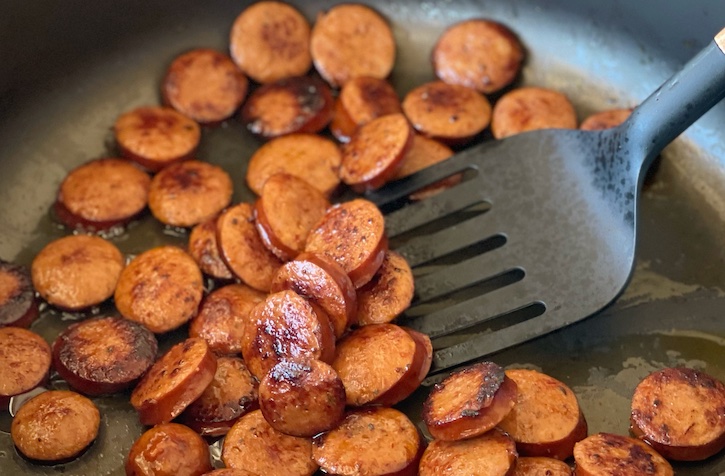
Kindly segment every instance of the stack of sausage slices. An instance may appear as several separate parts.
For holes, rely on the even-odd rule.
[[[633,439],[603,434],[587,437],[587,425],[573,392],[561,382],[533,370],[505,370],[487,361],[450,375],[430,392],[422,414],[431,443],[407,416],[392,407],[414,393],[430,369],[433,349],[429,337],[393,322],[411,303],[414,293],[413,273],[403,257],[388,248],[383,214],[364,197],[334,204],[343,184],[361,193],[450,157],[454,150],[489,132],[496,138],[543,127],[578,127],[574,109],[563,93],[543,88],[509,88],[520,72],[524,51],[517,37],[503,24],[481,19],[463,21],[444,31],[431,57],[437,79],[409,91],[402,101],[387,80],[395,61],[396,45],[390,26],[378,12],[361,4],[341,4],[319,14],[313,28],[296,8],[276,1],[261,1],[246,8],[232,24],[229,55],[206,47],[185,52],[172,61],[161,84],[164,106],[142,106],[119,115],[113,129],[121,158],[94,159],[72,170],[61,183],[53,209],[56,217],[74,233],[49,243],[36,256],[30,269],[0,261],[0,402],[27,400],[15,413],[11,434],[17,448],[28,459],[49,463],[67,461],[81,454],[97,436],[101,415],[90,397],[127,392],[142,424],[150,427],[132,446],[125,465],[127,475],[310,475],[319,470],[338,475],[572,474],[565,460],[574,455],[578,475],[616,474],[601,468],[643,467],[641,474],[671,474],[671,468],[652,448],[673,459],[704,459],[725,446],[725,390],[719,381],[693,371],[669,369],[644,381],[633,398],[632,430],[651,446]],[[250,131],[266,142],[248,160],[246,183],[258,197],[254,203],[231,203],[235,183],[223,168],[194,158],[205,128],[221,123],[237,113]],[[190,230],[187,249],[164,245],[143,251],[128,261],[109,238],[125,232],[125,225],[141,218],[146,209],[165,226]],[[70,325],[49,346],[42,337],[27,329],[39,313],[35,293],[51,306],[65,311],[84,312],[112,298],[119,315],[90,318]],[[706,416],[684,416],[664,403],[675,393],[698,403]],[[612,126],[627,118],[628,109],[591,117],[580,126],[592,129]],[[188,324],[188,336],[157,358],[157,338]],[[411,194],[410,200],[420,200],[461,182],[462,176],[453,176]],[[46,383],[51,366],[74,389],[27,393]],[[224,437],[221,458],[227,469],[212,470],[207,438]],[[493,108],[487,95],[499,95]],[[215,284],[205,290],[205,276]]]

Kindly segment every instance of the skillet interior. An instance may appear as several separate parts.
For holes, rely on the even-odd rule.
[[[1,258],[27,264],[46,242],[65,233],[50,220],[48,212],[58,185],[69,169],[89,159],[114,153],[109,127],[120,112],[139,105],[158,103],[158,83],[168,62],[180,52],[199,45],[226,49],[228,29],[245,2],[135,1],[91,3],[75,0],[52,5],[37,0],[0,6],[0,251]],[[724,107],[722,103],[687,131],[686,135],[667,149],[643,195],[636,274],[624,295],[602,315],[493,357],[498,363],[536,366],[568,383],[579,394],[591,431],[627,432],[628,400],[637,381],[653,369],[666,365],[684,364],[701,368],[725,381],[725,322],[721,316],[725,278],[724,255],[720,242],[725,226],[725,155]],[[470,16],[485,16],[508,23],[520,36],[530,52],[521,82],[557,87],[572,97],[581,116],[607,107],[635,105],[700,48],[722,27],[725,5],[719,1],[663,2],[532,1],[412,1],[369,2],[393,21],[400,53],[392,79],[400,94],[432,77],[428,60],[431,46],[445,26]],[[7,434],[8,416],[0,416],[0,474],[123,474],[123,458],[142,429],[124,397],[96,399],[104,416],[99,439],[80,460],[61,466],[34,466],[17,455]],[[258,143],[234,120],[221,127],[206,130],[199,157],[222,165],[236,181],[235,201],[253,199],[243,184],[245,162]],[[155,243],[184,243],[185,237],[148,219],[114,240],[124,253],[135,254]],[[50,341],[75,317],[47,310],[34,328]],[[725,456],[702,463],[677,466],[678,474],[716,474],[725,472]],[[299,6],[311,18],[331,1],[312,1]],[[424,389],[401,407],[416,418]]]

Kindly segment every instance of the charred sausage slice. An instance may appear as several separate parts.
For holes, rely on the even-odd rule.
[[[226,467],[244,469],[258,475],[275,476],[311,476],[318,468],[311,456],[312,452],[312,444],[310,439],[291,436],[277,431],[269,425],[260,411],[256,410],[244,415],[231,429],[224,440],[221,457]]]
[[[246,97],[248,89],[248,79],[228,56],[216,50],[200,48],[185,53],[174,59],[167,71],[162,84],[162,94],[164,102],[186,116],[202,124],[215,124],[231,116],[240,106]]]
[[[411,148],[403,159],[402,164],[394,179],[398,179],[406,177],[425,168],[447,159],[453,155],[452,149],[441,142],[424,136],[419,134],[415,134]],[[409,196],[409,199],[415,201],[422,200],[441,192],[460,183],[463,178],[463,174],[455,174],[416,191]]]
[[[582,130],[602,130],[618,126],[624,122],[631,114],[632,110],[631,108],[626,108],[624,109],[611,109],[592,114],[586,118],[582,122],[579,127]]]
[[[371,281],[358,291],[358,324],[364,325],[389,322],[393,320],[410,306],[414,293],[414,283],[412,271],[404,257],[393,251],[388,250],[381,266]]]
[[[515,470],[511,476],[572,476],[572,468],[564,462],[553,458],[543,457],[519,457],[516,462]]]
[[[175,423],[163,423],[152,428],[143,433],[133,444],[126,460],[125,469],[127,476],[145,476],[149,475],[160,476],[199,475],[212,470],[211,461],[207,442],[191,429],[183,425]]]
[[[637,385],[632,398],[630,423],[633,434],[646,442],[667,459],[685,461],[703,460],[725,449],[725,385],[715,378],[703,372],[687,368],[666,368],[649,375]]]
[[[193,259],[183,250],[174,246],[160,246],[146,251],[135,257],[122,272],[115,290],[114,298],[116,307],[123,317],[142,324],[156,334],[168,332],[179,327],[193,318],[196,314],[203,295],[203,278],[201,272]]]
[[[382,79],[388,77],[394,65],[396,45],[390,26],[381,15],[369,7],[359,4],[345,4],[335,6],[325,13],[319,13],[312,30],[310,47],[314,65],[323,78],[334,87],[342,86],[350,79],[360,76],[367,76]]]
[[[424,447],[424,443],[416,427],[405,414],[395,409],[383,407],[372,407],[350,411],[338,427],[314,438],[312,454],[314,459],[326,473],[338,475],[363,476],[383,475],[412,476],[417,474],[419,460]]]
[[[345,83],[336,99],[333,118],[330,124],[330,130],[337,139],[342,142],[348,142],[358,127],[384,115],[402,112],[400,100],[392,85],[386,80],[372,77],[363,76],[353,78]]]
[[[515,444],[510,437],[498,429],[495,429],[486,433],[473,438],[456,441],[435,440],[429,444],[422,456],[419,469],[419,476],[436,476],[442,474],[459,474],[489,476],[506,476],[511,474],[516,463],[517,454]]]
[[[70,391],[57,390],[43,392],[27,401],[17,412],[11,425],[11,435],[16,448],[29,459],[46,462],[66,461],[78,455],[96,439],[100,424],[100,413],[92,401],[81,395]]]
[[[213,278],[226,281],[233,279],[233,274],[221,257],[217,240],[217,217],[213,217],[200,223],[193,227],[189,235],[188,252],[196,262],[203,273]]]
[[[55,369],[64,380],[77,391],[92,396],[116,393],[133,385],[150,367],[155,361],[157,350],[157,342],[153,333],[138,323],[117,317],[105,317],[88,320],[71,325],[57,337],[53,345],[53,364]]]
[[[149,192],[149,207],[153,215],[164,224],[182,227],[191,227],[214,217],[231,202],[233,190],[233,183],[228,173],[220,167],[212,164],[195,160],[188,160],[167,167],[160,171],[152,180]]]
[[[246,8],[235,20],[230,33],[230,50],[232,58],[242,71],[255,81],[262,83],[268,83],[295,76],[301,76],[310,69],[312,62],[309,50],[310,40],[310,26],[305,17],[294,7],[278,1],[260,1]]]
[[[201,131],[199,126],[196,122],[173,109],[159,106],[147,106],[137,108],[124,113],[118,117],[114,125],[114,133],[116,141],[123,155],[133,160],[149,170],[155,172],[172,163],[192,157],[198,146],[201,138]]]
[[[650,446],[637,439],[609,433],[597,433],[578,442],[574,448],[575,476],[673,476],[674,472],[672,466]]]
[[[318,224],[309,234],[304,251],[325,256],[341,265],[357,289],[370,281],[381,265],[387,249],[387,239],[385,233],[383,215],[373,203],[364,199],[356,199],[333,206],[329,209]]]
[[[54,207],[54,211],[59,220],[69,227],[84,229],[91,231],[102,231],[127,223],[139,215],[148,204],[148,192],[151,180],[149,175],[128,160],[109,158],[92,160],[70,171],[61,183]]]
[[[525,87],[512,90],[501,97],[494,106],[491,121],[491,130],[495,138],[500,139],[519,133],[533,130],[555,128],[573,129],[577,128],[577,118],[573,106],[567,97],[562,93],[549,89],[537,87]]]
[[[30,272],[25,266],[0,260],[0,328],[7,326],[21,327],[28,328],[38,316],[39,309],[31,279]]]
[[[345,411],[345,392],[342,382],[337,374],[331,366],[319,360],[312,359],[305,361],[280,361],[261,380],[259,388],[259,406],[266,420],[276,430],[293,436],[310,437],[334,428],[342,421]]]
[[[575,443],[587,437],[587,424],[574,392],[562,382],[548,375],[534,370],[520,369],[506,370],[506,376],[516,383],[518,390],[515,406],[499,425],[501,429],[507,432],[516,442],[519,453],[524,456],[544,456],[564,460],[571,456]]]
[[[132,392],[130,400],[131,404],[138,412],[141,423],[145,425],[154,425],[171,421],[204,392],[213,379],[217,368],[217,360],[203,339],[197,338],[190,338],[171,347],[147,372]]]
[[[51,348],[41,336],[29,330],[15,327],[0,328],[0,405],[6,406],[9,401],[10,397],[27,392],[42,384],[47,377],[51,363]]]
[[[517,384],[510,378],[506,377],[502,368],[493,362],[481,362],[454,373],[435,386],[425,401],[423,409],[423,420],[429,432],[434,438],[448,441],[465,439],[483,434],[496,426],[510,413],[516,402]]]
[[[49,242],[35,257],[31,266],[32,283],[40,296],[54,306],[68,310],[82,310],[101,303],[112,296],[124,266],[124,257],[114,244],[98,236],[80,235],[71,235]]]

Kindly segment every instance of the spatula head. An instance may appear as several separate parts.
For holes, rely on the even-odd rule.
[[[432,371],[439,371],[507,348],[590,316],[608,305],[622,292],[633,270],[635,245],[635,221],[640,173],[638,159],[630,163],[631,151],[624,149],[619,129],[603,131],[551,130],[531,132],[475,146],[437,165],[370,194],[369,198],[387,212],[386,221],[391,242],[409,261],[416,274],[416,300],[402,322],[433,337],[436,349]],[[416,189],[461,171],[468,180],[420,203],[406,203],[405,197]]]

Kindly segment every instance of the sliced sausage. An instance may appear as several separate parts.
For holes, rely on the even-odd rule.
[[[165,476],[200,475],[212,470],[211,460],[208,445],[202,437],[186,426],[176,423],[164,423],[153,427],[142,434],[132,445],[125,463],[126,476]]]
[[[175,58],[168,69],[162,83],[162,94],[164,102],[188,117],[202,124],[214,124],[230,117],[240,106],[246,97],[248,89],[248,79],[228,56],[216,50],[200,48],[189,51]]]
[[[362,192],[379,188],[395,176],[405,156],[412,145],[413,131],[404,114],[398,113],[383,116],[375,119],[361,126],[352,136],[349,142],[342,147],[342,161],[340,171],[340,176],[343,181],[357,191]]]
[[[261,476],[256,473],[253,473],[244,469],[238,468],[220,468],[207,473],[200,476]]]
[[[138,412],[141,423],[145,425],[154,425],[171,421],[203,393],[213,379],[217,368],[217,361],[205,341],[199,338],[190,338],[173,346],[151,367],[131,393],[130,403]]]
[[[402,107],[405,115],[417,131],[424,135],[451,145],[457,145],[464,144],[488,127],[491,120],[492,109],[488,100],[474,89],[456,84],[449,84],[442,81],[434,81],[422,85],[410,91],[403,100]]]
[[[164,333],[179,327],[193,318],[197,313],[203,294],[203,275],[192,258],[180,248],[166,245],[150,249],[135,257],[122,272],[115,290],[114,298],[116,307],[123,317],[142,324],[156,334]]]
[[[149,170],[155,172],[172,163],[191,158],[198,146],[201,138],[201,131],[199,125],[193,120],[171,108],[156,106],[144,106],[124,113],[118,117],[114,125],[114,136],[122,154],[138,163]]]
[[[506,376],[516,383],[518,390],[515,405],[509,414],[499,423],[499,427],[510,435],[516,442],[519,453],[524,456],[544,456],[564,460],[571,456],[575,443],[587,437],[587,424],[574,392],[562,382],[548,375],[534,370],[522,369],[506,370]]]
[[[326,197],[316,188],[304,180],[293,175],[282,173],[271,176],[262,187],[262,193],[255,205],[255,220],[260,236],[267,247],[279,258],[284,261],[291,260],[303,251],[306,239],[312,227],[322,218],[330,204]]]
[[[511,476],[572,476],[572,468],[564,462],[553,458],[541,457],[519,457],[516,462],[515,470]]]
[[[454,24],[445,30],[433,47],[432,62],[436,76],[447,83],[461,85],[475,89],[482,93],[488,94],[496,92],[513,82],[520,72],[524,53],[523,47],[516,35],[505,25],[491,20],[483,19],[471,19]]]
[[[372,407],[349,411],[339,427],[315,437],[313,441],[312,457],[326,473],[338,475],[354,475],[367,476],[380,475],[413,476],[417,474],[419,460],[424,448],[424,443],[418,430],[406,415],[395,409],[383,407]]]
[[[491,130],[494,137],[500,139],[523,132],[542,129],[556,128],[577,129],[577,120],[576,113],[570,101],[563,93],[549,89],[537,87],[525,87],[512,90],[501,97],[494,106],[491,118]]]
[[[88,162],[70,171],[61,183],[54,206],[54,211],[59,220],[69,227],[84,229],[91,231],[102,231],[130,222],[144,210],[148,203],[148,195],[151,179],[147,174],[128,160],[109,158],[104,158]]]
[[[312,358],[328,362],[332,361],[335,351],[335,338],[329,319],[322,309],[292,291],[281,291],[269,295],[264,302],[258,304],[252,309],[249,322],[246,326],[242,341],[242,354],[249,369],[260,381],[280,360],[291,360],[302,361]]]
[[[402,112],[400,99],[392,86],[387,80],[364,76],[360,76],[347,81],[341,89],[335,103],[333,119],[330,124],[330,131],[340,142],[348,142],[358,127],[384,115]]]
[[[49,242],[35,257],[31,266],[31,274],[34,287],[41,297],[56,307],[68,310],[82,310],[99,304],[112,296],[124,266],[124,256],[114,244],[98,236],[80,235],[71,235]]]
[[[722,451],[725,446],[725,385],[717,379],[703,372],[687,368],[666,368],[650,374],[637,385],[632,398],[630,423],[633,434],[646,442],[668,460],[691,461],[703,460]]]
[[[116,393],[133,385],[154,363],[157,351],[157,342],[153,333],[140,324],[118,317],[102,317],[88,320],[72,324],[57,337],[53,345],[53,366],[60,376],[72,387],[79,392],[92,396]]]
[[[432,356],[432,348],[428,337],[415,331],[392,324],[374,324],[355,329],[338,341],[336,354],[332,366],[340,377],[345,387],[347,404],[353,406],[359,406],[369,404],[392,405],[406,398],[420,385],[430,368]]]
[[[674,471],[670,464],[650,446],[637,439],[609,433],[597,433],[586,438],[577,443],[574,448],[575,476],[674,476]]]
[[[277,273],[272,283],[270,292],[290,290],[311,300],[321,307],[330,319],[336,338],[340,338],[349,327],[357,322],[357,296],[355,288],[349,277],[341,266],[335,262],[323,256],[310,253],[302,253],[294,260],[284,264]]]
[[[387,239],[384,226],[384,217],[374,203],[364,199],[356,199],[330,207],[318,225],[309,233],[304,251],[325,256],[341,265],[357,289],[370,281],[381,265],[387,249]]]
[[[221,458],[225,465],[230,468],[244,469],[255,474],[270,476],[311,476],[318,468],[311,456],[312,452],[312,444],[310,439],[291,436],[277,431],[269,425],[260,411],[256,410],[245,415],[234,425],[224,439]]]
[[[0,329],[0,406],[7,406],[10,397],[28,392],[43,383],[47,378],[51,363],[51,349],[45,340],[39,335],[29,330],[16,327],[5,327]]]
[[[11,435],[16,448],[29,459],[46,462],[63,462],[75,457],[85,450],[96,438],[100,424],[100,412],[91,400],[75,392],[60,390],[42,392],[28,401],[16,413],[11,426]]]
[[[481,362],[453,373],[435,386],[425,401],[423,408],[423,420],[430,434],[437,439],[450,441],[464,439],[480,435],[494,428],[510,413],[516,402],[517,386],[515,382],[504,374],[504,369],[492,362]]]
[[[402,164],[395,176],[394,179],[398,179],[406,177],[425,168],[447,159],[453,155],[453,150],[441,142],[424,136],[419,134],[415,134],[411,148],[403,159]],[[455,174],[418,190],[410,195],[409,199],[415,201],[422,200],[437,194],[460,183],[463,178],[463,174]]]
[[[221,257],[217,240],[217,217],[213,217],[194,226],[190,232],[187,251],[197,263],[201,271],[208,276],[216,279],[225,281],[233,279],[233,274]]]
[[[322,77],[334,87],[342,86],[350,79],[360,76],[366,76],[382,79],[388,77],[395,63],[396,45],[391,28],[384,18],[372,8],[359,4],[344,4],[332,7],[325,13],[319,13],[312,30],[310,48],[314,65]]]
[[[237,17],[232,26],[230,36],[230,49],[231,57],[243,72],[252,79],[260,83],[268,83],[291,77],[304,75],[311,67],[312,61],[309,50],[310,40],[310,25],[304,16],[294,7],[278,1],[262,1],[249,6]]]
[[[225,210],[217,220],[217,240],[222,257],[234,275],[248,285],[260,291],[268,291],[274,276],[282,263],[275,255],[266,248],[255,226],[252,206],[245,203],[240,203]]]
[[[25,266],[4,261],[0,259],[0,328],[7,326],[22,327],[27,328],[38,317],[39,311],[29,270]]]
[[[495,429],[486,433],[473,438],[456,441],[435,440],[430,443],[423,454],[420,463],[419,476],[436,476],[442,474],[464,474],[488,476],[509,476],[514,469],[517,457],[516,446],[512,439],[502,431]]]
[[[179,417],[180,421],[204,436],[224,436],[237,420],[246,413],[258,407],[258,381],[249,371],[241,358],[235,357],[220,357],[217,361],[217,368],[212,382],[197,399],[190,404]]]
[[[233,183],[228,173],[220,167],[209,163],[195,160],[189,160],[166,167],[153,177],[149,192],[149,207],[152,213],[158,220],[167,225],[183,227],[190,227],[196,225],[217,215],[230,203],[233,191]]]
[[[276,430],[293,436],[310,437],[334,428],[342,421],[345,411],[345,392],[342,382],[337,374],[331,366],[319,360],[312,359],[305,361],[279,361],[262,379],[259,386],[259,406],[266,420]]]
[[[310,76],[297,76],[292,78],[282,79],[262,86],[254,91],[244,105],[241,112],[241,118],[250,132],[260,137],[268,139],[294,133],[316,133],[325,128],[332,118],[334,100],[329,86],[317,78]]]
[[[373,279],[358,291],[358,324],[364,325],[389,322],[393,320],[410,306],[414,293],[414,283],[412,271],[404,257],[393,251],[387,250],[382,264]]]
[[[586,118],[582,122],[579,127],[582,130],[602,130],[618,126],[627,120],[633,110],[630,108],[626,108],[624,109],[611,109],[592,114]]]
[[[246,326],[250,319],[250,313],[253,307],[265,299],[266,294],[256,290],[244,284],[231,284],[214,290],[203,299],[199,312],[192,320],[189,327],[189,337],[200,337],[204,339],[212,350],[218,354],[239,354],[241,350],[241,341]]]

